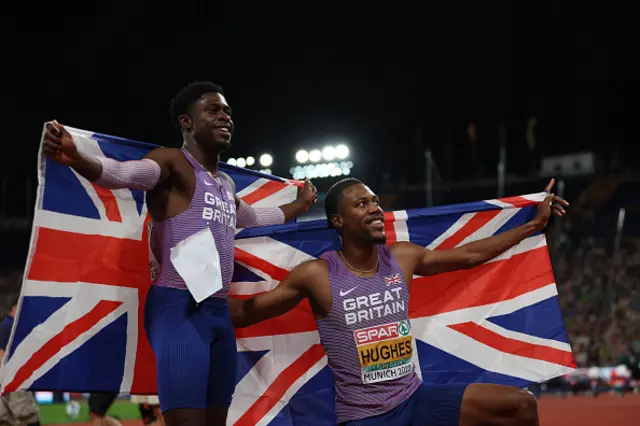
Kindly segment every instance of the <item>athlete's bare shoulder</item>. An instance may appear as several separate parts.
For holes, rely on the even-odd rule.
[[[161,159],[161,161],[172,160],[176,160],[183,156],[184,159],[184,155],[182,154],[180,149],[176,148],[158,147],[148,152],[143,158],[149,158],[155,160]]]
[[[328,264],[326,260],[320,258],[318,259],[314,259],[303,262],[300,266],[304,265],[306,270],[308,274],[320,275],[327,274],[328,277]]]
[[[390,251],[403,272],[407,285],[411,286],[412,279],[417,267],[425,255],[427,249],[410,242],[396,242],[390,246]]]
[[[332,304],[332,296],[328,270],[328,263],[323,259],[314,259],[305,262],[299,265],[291,271],[290,278],[293,274],[294,285],[298,285],[298,289],[309,301],[316,318],[324,318],[329,314]]]
[[[151,215],[154,220],[163,220],[169,217],[175,216],[187,209],[195,188],[195,176],[192,166],[182,151],[177,148],[171,148],[161,147],[148,152],[145,158],[155,161],[160,165],[162,174],[161,184],[159,184],[151,191],[147,192],[147,202]]]
[[[323,259],[313,259],[304,262],[295,267],[291,272],[290,276],[296,284],[306,289],[310,290],[318,285],[322,285],[323,281],[328,280],[328,263]]]
[[[390,249],[391,253],[399,264],[403,265],[405,264],[408,266],[414,266],[424,255],[426,249],[410,242],[402,241],[391,244]]]
[[[186,159],[179,149],[171,148],[159,147],[148,152],[143,158],[146,159],[150,159],[156,162],[161,168],[163,180],[165,180],[175,173],[176,169],[180,167],[182,162],[187,162]]]

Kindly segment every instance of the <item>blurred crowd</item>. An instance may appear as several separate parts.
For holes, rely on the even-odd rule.
[[[617,256],[613,255],[612,241],[590,237],[571,242],[565,235],[561,235],[556,254],[552,257],[559,295],[559,299],[565,323],[578,367],[589,367],[595,365],[614,365],[622,357],[626,355],[634,341],[640,342],[640,245],[638,241],[630,238],[623,240]]]
[[[615,366],[630,359],[635,360],[640,354],[640,235],[638,225],[640,217],[638,198],[638,182],[626,173],[611,173],[601,178],[594,180],[576,196],[571,208],[571,215],[556,227],[551,237],[551,256],[559,294],[559,300],[570,341],[578,367]],[[629,364],[629,368],[640,369],[637,361]],[[625,210],[624,216],[619,215],[621,207]]]

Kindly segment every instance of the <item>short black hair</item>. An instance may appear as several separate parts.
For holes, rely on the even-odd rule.
[[[338,213],[338,209],[344,190],[356,184],[363,184],[363,182],[355,178],[347,178],[337,182],[329,188],[325,197],[324,205],[328,223],[330,228],[334,228],[331,218],[334,214]]]
[[[206,93],[218,93],[224,96],[224,93],[222,87],[209,81],[196,81],[181,89],[171,101],[170,106],[170,115],[174,124],[180,129],[180,126],[178,120],[181,115],[186,114],[193,103],[199,99]]]

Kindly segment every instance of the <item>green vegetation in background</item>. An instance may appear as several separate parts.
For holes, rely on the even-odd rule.
[[[75,419],[71,419],[67,416],[65,408],[67,403],[51,404],[47,404],[39,405],[41,416],[41,424],[45,425],[54,424],[81,422],[86,422],[90,420],[88,405],[85,400],[78,400],[81,406],[80,415]],[[108,415],[117,417],[123,420],[133,420],[140,419],[139,409],[137,404],[133,404],[127,400],[120,400],[115,402],[108,411]]]

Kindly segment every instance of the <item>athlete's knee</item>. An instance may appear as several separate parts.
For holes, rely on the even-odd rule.
[[[172,409],[168,410],[163,413],[164,420],[167,426],[206,426],[210,424],[207,420],[205,410],[201,409],[179,408],[177,409]]]
[[[219,426],[225,426],[226,424],[228,411],[229,407],[210,407],[206,409],[207,425]]]
[[[482,424],[493,425],[512,424],[526,426],[533,426],[538,425],[538,414],[536,398],[531,392],[514,387],[490,384],[473,384],[468,386],[463,397],[460,415],[460,425],[467,426]]]
[[[538,409],[537,400],[531,391],[520,389],[515,389],[511,396],[513,406],[515,409],[515,419],[517,425],[538,425]]]

